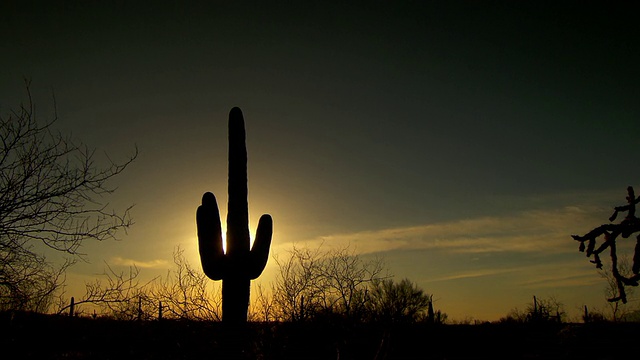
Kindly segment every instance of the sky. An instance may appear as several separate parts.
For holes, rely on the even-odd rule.
[[[514,308],[525,309],[534,296],[557,298],[576,319],[583,306],[605,310],[605,282],[569,235],[585,233],[606,221],[614,206],[625,204],[626,186],[640,186],[640,169],[634,162],[639,147],[640,113],[640,24],[626,4],[605,2],[541,1],[268,1],[186,1],[168,3],[113,1],[93,2],[5,2],[0,7],[0,111],[4,114],[26,100],[24,78],[29,80],[39,119],[50,119],[57,112],[55,127],[120,162],[139,149],[139,157],[113,184],[119,188],[106,202],[117,211],[132,205],[133,226],[116,241],[84,244],[85,260],[68,271],[71,293],[104,271],[106,263],[118,270],[134,264],[149,276],[170,270],[173,250],[179,245],[192,264],[199,267],[194,213],[205,191],[216,193],[223,220],[226,216],[227,166],[227,121],[230,108],[240,106],[245,116],[248,152],[250,232],[254,233],[260,214],[270,213],[275,221],[271,255],[285,254],[293,246],[350,246],[364,257],[381,256],[396,279],[408,278],[434,297],[436,307],[455,319],[497,320]],[[278,270],[272,259],[259,281],[269,285]]]

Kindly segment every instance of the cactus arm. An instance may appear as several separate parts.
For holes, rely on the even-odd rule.
[[[210,192],[203,194],[202,203],[198,208],[196,212],[196,217],[197,229],[199,252],[203,270],[208,277],[214,280],[221,280],[226,272],[226,261],[222,244],[221,227],[219,212],[215,196]]]
[[[267,214],[263,214],[260,218],[256,232],[256,237],[251,250],[248,273],[249,278],[253,280],[259,277],[264,269],[268,260],[269,251],[272,237],[273,227],[273,222],[271,216]]]

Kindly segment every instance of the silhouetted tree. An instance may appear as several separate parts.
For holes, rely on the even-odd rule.
[[[0,114],[0,308],[46,311],[51,303],[52,296],[64,280],[64,271],[77,257],[79,247],[83,241],[90,239],[100,241],[114,238],[119,230],[128,228],[132,224],[128,208],[121,213],[111,212],[104,199],[116,189],[108,186],[109,180],[121,173],[137,157],[137,151],[127,160],[122,163],[109,162],[103,167],[99,166],[95,157],[95,150],[54,131],[53,126],[57,119],[54,112],[53,120],[38,122],[27,84],[28,103],[4,115]],[[42,246],[70,255],[70,260],[57,268],[43,256]]]
[[[79,309],[81,305],[85,305],[89,304],[97,306],[100,310],[101,314],[122,320],[132,320],[138,318],[143,305],[148,307],[150,301],[150,282],[141,284],[139,280],[140,270],[135,266],[129,267],[128,271],[116,272],[107,264],[105,272],[98,278],[91,282],[85,283],[85,293],[81,298],[75,297],[73,303],[76,309]],[[70,303],[63,297],[61,297],[58,313],[64,313],[71,305],[63,306]],[[76,314],[82,311],[76,310]],[[145,313],[149,312],[148,308]]]
[[[122,320],[150,320],[160,316],[169,319],[221,321],[221,299],[216,288],[208,287],[210,283],[205,275],[194,269],[186,259],[181,248],[177,247],[173,253],[174,267],[168,271],[166,277],[157,277],[143,283],[139,280],[140,270],[135,266],[129,267],[128,271],[115,272],[107,263],[107,269],[98,279],[85,284],[85,295],[75,301],[75,306],[88,305],[98,309],[102,315]],[[60,306],[58,313],[64,312],[70,306]],[[61,304],[69,304],[68,300],[63,298]]]
[[[541,298],[534,296],[532,302],[528,305],[524,311],[517,308],[511,310],[506,317],[499,320],[502,322],[533,323],[563,322],[566,315],[563,304],[553,297]]]
[[[325,308],[341,314],[347,318],[358,319],[362,316],[365,309],[367,286],[383,276],[384,264],[381,258],[365,261],[348,246],[341,248],[333,248],[327,252],[320,268],[320,283],[322,290],[322,303]]]
[[[174,318],[194,320],[199,320],[220,321],[222,312],[222,300],[216,288],[209,288],[210,281],[204,274],[195,270],[185,258],[181,248],[177,247],[174,252],[173,257],[175,266],[173,270],[168,272],[165,279],[157,279],[153,284],[153,288],[151,297],[154,303],[162,302],[165,310],[164,313],[166,318]]]
[[[433,309],[432,297],[406,278],[397,283],[391,279],[385,269],[383,259],[377,258],[365,260],[349,246],[333,248],[325,250],[321,246],[315,249],[293,247],[286,258],[274,257],[280,271],[272,287],[272,299],[269,303],[270,320],[283,321],[301,321],[329,317],[352,321],[367,321],[391,323],[407,323],[421,321],[436,323],[444,323],[447,315]]]
[[[357,320],[364,316],[367,286],[373,281],[384,277],[384,261],[380,258],[365,260],[348,246],[324,250],[321,246],[315,249],[293,247],[286,259],[274,258],[280,270],[272,289],[273,302],[275,307],[274,315],[278,321],[299,321],[319,316],[333,314],[348,319]]]
[[[585,304],[582,319],[585,324],[586,323],[599,322],[603,322],[607,321],[607,319],[605,315],[599,311],[589,310],[587,306]]]
[[[403,279],[399,282],[396,282],[391,279],[377,279],[372,282],[368,295],[367,308],[367,313],[370,317],[372,321],[376,321],[386,323],[410,323],[415,322],[421,319],[428,319],[428,311],[431,304],[431,296],[427,294],[408,279]],[[430,320],[435,320],[435,313],[433,313],[434,318]]]
[[[638,280],[640,280],[640,233],[636,238],[636,242],[631,275],[627,277],[620,272],[616,245],[616,241],[619,235],[625,239],[635,233],[640,231],[640,220],[635,216],[636,204],[640,201],[640,197],[635,196],[633,187],[629,186],[627,189],[627,205],[614,207],[614,212],[609,219],[610,223],[615,220],[619,212],[627,212],[626,216],[620,223],[616,224],[611,223],[602,225],[595,228],[583,236],[571,235],[574,239],[580,242],[579,250],[582,252],[586,251],[587,258],[593,256],[593,262],[599,270],[603,265],[600,257],[600,253],[608,248],[610,249],[611,267],[611,273],[616,283],[617,291],[616,295],[607,300],[613,302],[621,301],[627,303],[627,295],[625,290],[625,286],[638,286]],[[604,241],[596,249],[596,241],[599,236],[604,236]]]
[[[272,297],[276,308],[274,314],[275,320],[284,321],[298,321],[303,320],[319,312],[324,307],[321,280],[321,269],[324,255],[319,248],[313,250],[306,248],[292,247],[287,258],[283,259],[279,257],[274,258],[279,270],[277,277],[272,287]]]
[[[539,298],[533,295],[533,301],[527,308],[527,312],[528,322],[562,322],[565,315],[565,313],[563,304],[553,297],[543,298]]]
[[[251,321],[262,322],[270,322],[276,320],[276,306],[273,297],[262,285],[263,284],[258,283],[256,287],[255,296],[255,300],[250,309],[249,314],[249,318]]]

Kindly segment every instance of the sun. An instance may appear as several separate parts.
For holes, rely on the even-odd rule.
[[[224,253],[226,254],[227,250],[227,232],[226,225],[222,225],[221,227],[222,235],[222,244]]]
[[[222,237],[222,244],[224,253],[226,254],[227,250],[227,232],[226,225],[221,225]],[[253,245],[255,238],[255,236],[253,232],[249,231],[250,241],[249,248],[251,249]]]
[[[221,233],[223,250],[226,255],[227,249],[227,227],[225,223],[221,224]],[[253,245],[255,239],[255,235],[253,232],[249,231],[250,241],[250,250]]]

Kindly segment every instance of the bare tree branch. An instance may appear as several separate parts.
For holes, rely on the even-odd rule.
[[[63,280],[62,273],[73,261],[56,268],[46,262],[45,257],[36,251],[35,245],[42,244],[52,249],[79,258],[82,254],[78,250],[83,241],[115,239],[118,232],[131,226],[130,207],[121,212],[109,210],[106,198],[117,189],[109,185],[110,180],[124,171],[137,158],[138,150],[122,163],[116,163],[107,158],[107,165],[100,165],[95,156],[95,150],[53,130],[57,117],[54,111],[53,119],[42,122],[36,121],[36,113],[27,82],[28,103],[4,116],[0,113],[0,306],[22,307],[27,305],[18,305],[14,302],[28,293],[50,296],[52,292],[44,289],[57,288],[62,284],[52,285],[47,279]],[[25,281],[27,273],[34,279],[38,279],[34,274],[42,275],[39,281]],[[28,308],[36,307],[42,311],[43,306],[31,304]]]
[[[275,257],[275,261],[281,271],[272,287],[272,300],[270,312],[274,316],[274,320],[285,321],[299,321],[308,319],[321,314],[337,314],[351,320],[355,320],[362,315],[366,298],[367,285],[378,279],[387,278],[383,275],[384,265],[383,260],[379,258],[366,261],[349,246],[327,250],[323,250],[322,245],[316,249],[300,248],[295,246],[291,249],[287,258],[283,259]]]

